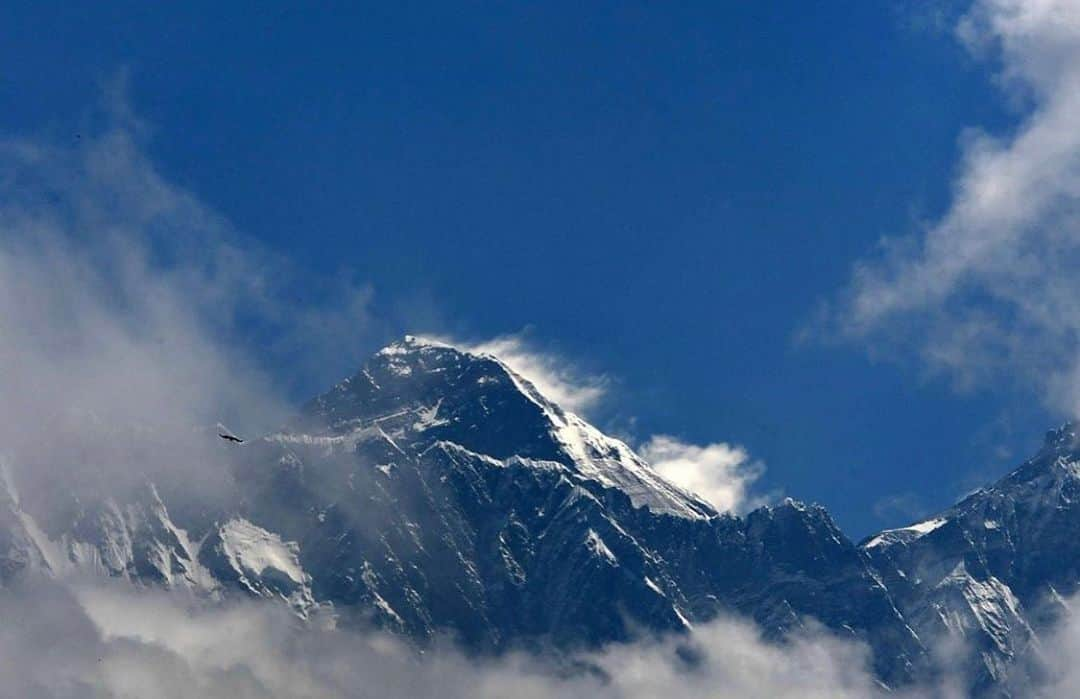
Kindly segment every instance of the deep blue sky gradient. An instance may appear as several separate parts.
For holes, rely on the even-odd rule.
[[[317,9],[281,4],[72,3],[64,9],[25,2],[4,3],[0,20],[0,130],[13,134],[62,136],[99,97],[101,84],[122,68],[130,71],[132,104],[155,131],[149,147],[162,171],[256,238],[319,274],[349,274],[372,285],[385,336],[341,339],[373,346],[399,332],[440,332],[477,339],[531,327],[531,340],[617,378],[612,397],[597,421],[643,436],[660,431],[698,442],[728,440],[743,444],[769,467],[761,487],[824,503],[853,538],[946,503],[1026,456],[1055,419],[1030,398],[993,387],[962,395],[913,366],[869,362],[862,349],[795,342],[819,303],[843,289],[855,261],[873,254],[882,236],[906,235],[945,210],[963,128],[1008,129],[1014,120],[992,83],[992,66],[973,61],[946,30],[899,2],[766,3],[318,3]],[[899,495],[906,505],[883,508],[881,499]]]

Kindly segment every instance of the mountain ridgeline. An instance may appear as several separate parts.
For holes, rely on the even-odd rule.
[[[775,641],[811,622],[870,645],[874,672],[889,688],[930,681],[946,669],[936,650],[947,645],[964,649],[948,663],[964,667],[971,694],[1005,694],[1035,666],[1040,640],[1067,611],[1080,575],[1080,452],[1071,425],[1050,433],[1041,452],[1002,480],[924,522],[874,535],[857,545],[846,538],[823,508],[788,499],[741,517],[727,514],[664,480],[627,446],[553,403],[496,358],[409,337],[376,353],[359,372],[310,402],[281,431],[220,448],[235,487],[227,502],[201,509],[175,504],[152,484],[124,496],[84,496],[45,526],[8,477],[0,491],[0,587],[28,575],[100,574],[146,585],[186,588],[213,598],[247,595],[280,600],[301,615],[331,614],[339,625],[375,625],[423,641],[448,633],[477,653],[520,649],[568,651],[631,639],[645,632],[683,632],[724,614],[750,618]]]

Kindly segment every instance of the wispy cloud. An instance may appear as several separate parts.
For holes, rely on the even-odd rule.
[[[908,239],[886,241],[882,255],[857,265],[847,294],[826,311],[827,327],[848,339],[866,343],[875,351],[889,352],[898,347],[910,349],[933,371],[946,373],[964,385],[1017,377],[1043,394],[1053,406],[1080,414],[1080,278],[1075,271],[1080,260],[1080,111],[1080,4],[1075,0],[976,0],[956,28],[956,36],[978,56],[994,67],[1004,97],[1024,114],[1014,132],[996,136],[974,130],[964,136],[964,148],[949,211],[919,234]]]
[[[726,443],[711,443],[703,446],[691,444],[667,435],[655,435],[638,448],[639,454],[659,473],[669,481],[707,500],[721,511],[740,512],[763,504],[764,500],[750,495],[750,488],[764,471],[764,464],[752,460],[744,448]]]
[[[148,475],[182,477],[213,492],[222,472],[199,439],[173,439],[170,449],[151,448],[141,436],[153,431],[157,441],[221,421],[241,431],[273,426],[291,411],[286,389],[267,368],[285,360],[302,375],[333,367],[344,376],[347,351],[326,349],[363,332],[369,320],[366,287],[343,283],[317,299],[296,301],[295,289],[319,285],[287,262],[236,231],[229,222],[189,192],[169,181],[144,154],[144,128],[131,114],[120,91],[109,91],[101,131],[89,132],[75,145],[14,138],[0,139],[0,396],[0,447],[21,474],[20,488],[33,492],[25,480],[41,482],[43,491],[69,490],[89,478],[119,489]]]

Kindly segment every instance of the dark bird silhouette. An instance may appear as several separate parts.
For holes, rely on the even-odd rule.
[[[244,440],[233,435],[225,433],[219,433],[219,437],[225,440],[237,443],[243,443]]]

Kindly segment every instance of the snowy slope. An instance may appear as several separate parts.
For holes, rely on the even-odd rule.
[[[304,616],[314,605],[310,588],[310,576],[305,573],[299,559],[299,547],[295,542],[283,541],[279,535],[262,528],[239,516],[223,523],[210,534],[201,547],[199,558],[217,580],[238,585],[255,596],[280,597]]]

